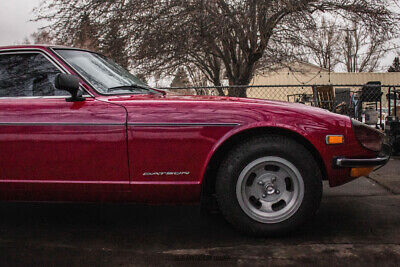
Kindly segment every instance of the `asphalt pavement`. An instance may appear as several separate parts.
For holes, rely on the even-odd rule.
[[[400,158],[390,160],[388,165],[366,178],[361,178],[353,182],[337,188],[328,188],[325,183],[324,197],[316,218],[297,231],[285,237],[273,238],[251,238],[236,232],[220,215],[206,216],[201,214],[198,206],[159,206],[100,204],[50,204],[28,203],[0,203],[0,266],[142,266],[213,265],[224,266],[241,265],[264,266],[364,266],[368,265],[381,266],[400,266]]]

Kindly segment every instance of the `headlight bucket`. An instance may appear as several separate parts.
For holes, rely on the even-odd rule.
[[[351,121],[352,123],[352,127],[356,138],[364,148],[377,152],[381,151],[383,143],[384,138],[384,134],[376,129],[373,128],[367,125],[356,120],[352,119]]]

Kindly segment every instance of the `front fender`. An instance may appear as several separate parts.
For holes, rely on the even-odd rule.
[[[203,181],[207,168],[216,152],[227,142],[232,138],[239,135],[245,136],[247,135],[251,135],[255,132],[262,132],[267,133],[272,131],[270,130],[276,130],[280,132],[289,132],[296,135],[300,136],[306,140],[312,145],[316,148],[321,146],[321,142],[318,142],[318,138],[312,138],[312,133],[307,132],[300,127],[296,127],[292,125],[277,123],[273,121],[267,122],[257,122],[249,124],[243,125],[239,125],[228,132],[218,140],[209,153],[205,162],[202,168],[201,182]]]

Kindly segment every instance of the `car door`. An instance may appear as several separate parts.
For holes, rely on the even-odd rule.
[[[121,106],[98,100],[88,94],[83,102],[65,102],[69,94],[54,87],[55,76],[63,70],[46,53],[38,51],[0,53],[0,192],[0,198],[36,200],[96,200],[117,197],[117,194],[106,194],[106,192],[121,192],[128,189],[129,181],[129,173],[126,138],[126,110]]]

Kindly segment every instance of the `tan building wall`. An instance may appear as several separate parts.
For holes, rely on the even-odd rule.
[[[279,71],[281,72],[260,74],[255,77],[252,82],[252,85],[299,85],[303,84],[307,85],[320,84],[364,84],[370,81],[381,81],[382,84],[387,85],[400,85],[400,72],[396,73],[342,73],[314,72],[301,72]]]
[[[370,81],[379,81],[384,85],[400,85],[400,73],[330,73],[325,70],[321,70],[317,67],[312,65],[306,64],[304,68],[301,68],[296,71],[285,69],[277,72],[263,73],[256,75],[251,84],[256,86],[259,85],[305,85],[302,87],[283,87],[261,88],[250,88],[247,92],[248,97],[288,101],[288,95],[305,93],[311,95],[313,94],[311,85],[363,85]],[[384,108],[387,106],[386,95],[389,88],[382,88],[384,94],[383,101]],[[350,88],[353,92],[362,89],[359,87],[351,87],[347,86],[341,88]]]

